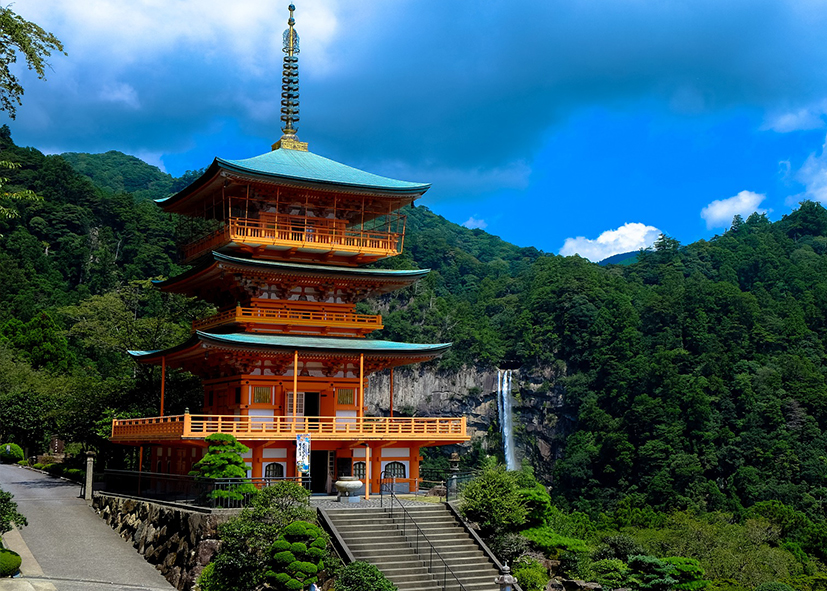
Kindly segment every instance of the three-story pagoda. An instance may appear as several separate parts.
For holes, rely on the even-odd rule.
[[[410,344],[363,338],[383,326],[381,316],[355,313],[356,304],[361,300],[407,286],[427,275],[427,270],[404,271],[363,268],[367,264],[401,253],[404,244],[405,218],[399,211],[422,196],[430,185],[395,180],[364,172],[316,155],[295,135],[298,118],[298,41],[291,4],[289,26],[285,32],[282,107],[283,134],[268,153],[241,161],[216,158],[203,175],[180,193],[158,202],[165,211],[211,222],[215,230],[181,247],[184,258],[193,268],[158,284],[162,290],[198,297],[213,303],[220,312],[193,325],[193,334],[186,342],[167,350],[130,352],[138,362],[154,364],[186,370],[202,377],[204,396],[202,414],[164,416],[162,399],[160,417],[114,420],[111,441],[151,448],[152,471],[186,474],[205,452],[205,437],[213,433],[230,433],[251,449],[247,459],[250,477],[297,477],[296,437],[311,434],[310,474],[314,492],[331,492],[333,480],[349,474],[370,482],[369,492],[378,492],[380,473],[395,477],[398,483],[414,484],[419,475],[419,448],[468,441],[465,418],[410,418],[391,417],[365,417],[365,390],[370,373],[438,358],[451,344]]]

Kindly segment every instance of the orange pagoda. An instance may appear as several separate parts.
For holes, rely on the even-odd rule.
[[[130,352],[137,361],[162,366],[160,417],[113,420],[111,441],[151,449],[152,471],[186,474],[206,451],[205,437],[215,433],[230,433],[251,450],[246,459],[250,478],[295,477],[308,465],[297,465],[297,437],[310,436],[309,472],[313,493],[333,492],[333,482],[341,476],[356,476],[369,484],[366,493],[378,492],[381,474],[392,476],[406,489],[419,479],[419,448],[468,441],[465,417],[393,417],[392,372],[389,417],[365,417],[365,393],[368,377],[374,372],[438,358],[451,344],[411,344],[368,339],[364,336],[383,327],[381,316],[355,313],[356,302],[407,286],[427,275],[427,270],[405,271],[363,268],[367,264],[401,253],[404,244],[405,218],[399,211],[422,196],[430,185],[395,180],[364,172],[313,154],[296,135],[298,116],[298,40],[291,7],[284,43],[282,108],[283,134],[268,153],[241,161],[216,158],[206,172],[186,189],[158,203],[165,211],[209,221],[215,230],[181,248],[190,270],[158,284],[160,289],[202,298],[217,306],[218,314],[194,323],[192,336],[185,342],[167,350]],[[166,367],[179,368],[201,376],[204,392],[202,414],[163,415],[163,384]]]

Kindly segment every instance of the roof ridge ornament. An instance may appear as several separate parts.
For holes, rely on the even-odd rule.
[[[285,55],[283,59],[282,89],[281,96],[281,121],[285,124],[282,128],[283,135],[271,148],[276,150],[281,148],[302,151],[307,151],[307,143],[299,141],[296,134],[297,130],[294,123],[299,121],[299,76],[298,72],[299,36],[294,28],[295,20],[293,14],[296,7],[291,3],[288,7],[290,14],[288,21],[288,27],[283,34],[283,51]]]

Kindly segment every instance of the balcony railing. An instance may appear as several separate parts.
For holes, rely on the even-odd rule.
[[[111,440],[115,442],[132,442],[152,440],[178,440],[184,438],[204,438],[214,433],[230,434],[241,440],[292,440],[297,434],[310,433],[315,439],[330,440],[379,440],[384,439],[442,441],[459,442],[469,440],[465,417],[451,418],[417,417],[275,417],[271,418],[228,415],[195,415],[185,414],[174,416],[113,420]]]
[[[345,329],[350,332],[356,331],[366,333],[383,328],[381,315],[370,315],[345,312],[284,308],[235,307],[235,308],[192,323],[193,330],[204,330],[220,325],[232,323],[255,323],[277,325],[293,325],[305,327],[317,327],[331,329],[333,333],[338,329]]]
[[[281,246],[319,252],[336,252],[371,255],[374,259],[397,255],[401,250],[401,241],[404,233],[376,230],[365,230],[346,228],[341,220],[303,216],[279,215],[269,219],[230,218],[228,223],[212,233],[182,248],[184,258],[189,261],[231,242],[236,242],[254,246]]]

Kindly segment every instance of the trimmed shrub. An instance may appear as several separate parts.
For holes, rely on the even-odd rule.
[[[20,460],[16,463],[19,465],[24,466],[28,466],[28,461],[24,459],[25,460]]]
[[[503,534],[496,536],[489,540],[488,545],[494,554],[502,561],[512,562],[517,558],[530,551],[530,543],[525,537],[518,533],[512,532],[508,532]]]
[[[397,591],[397,587],[391,583],[377,567],[368,563],[360,561],[355,561],[342,568],[338,575],[335,584],[335,591]]]
[[[303,589],[316,582],[318,572],[324,568],[324,553],[322,549],[327,543],[327,537],[317,525],[304,521],[295,521],[285,527],[279,539],[274,542],[270,548],[272,556],[267,574],[271,586],[276,589],[290,591]]]
[[[11,463],[16,463],[24,459],[23,449],[19,445],[12,443],[7,443],[0,445],[0,462],[8,464]]]
[[[22,560],[16,552],[4,549],[0,549],[0,577],[9,577],[14,575],[19,570]]]
[[[590,568],[596,581],[605,589],[616,589],[624,587],[629,570],[625,562],[619,559],[602,559],[592,563]]]

